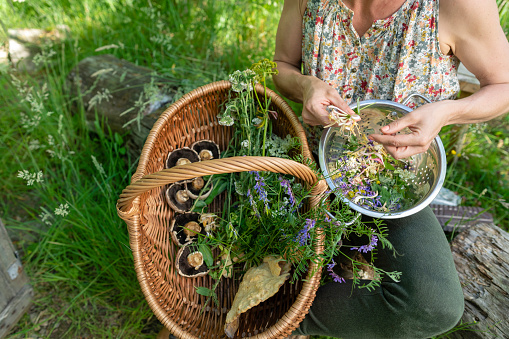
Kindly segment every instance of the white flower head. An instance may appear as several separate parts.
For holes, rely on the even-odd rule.
[[[64,204],[60,204],[58,208],[55,209],[55,215],[59,215],[63,217],[67,216],[69,213],[69,206],[67,202],[64,206]]]
[[[39,183],[43,183],[44,181],[43,176],[43,172],[41,171],[35,173],[31,173],[26,170],[21,170],[23,171],[18,171],[17,177],[23,179],[27,181],[27,186],[32,186],[35,182]]]
[[[260,118],[256,117],[252,119],[252,123],[255,125],[259,125],[262,121]]]
[[[225,114],[225,115],[219,117],[219,122],[218,120],[219,125],[226,126],[232,126],[234,123],[234,121],[232,117],[228,115]]]
[[[253,89],[252,82],[254,81],[256,74],[252,70],[248,69],[242,72],[238,70],[233,73],[229,75],[229,80],[232,85],[232,90],[235,92],[241,92],[245,90],[250,91]]]
[[[101,103],[104,99],[107,103],[112,97],[112,96],[108,88],[103,88],[102,91],[100,89],[88,102],[88,106],[89,104],[88,110],[90,110],[95,106]]]
[[[53,217],[53,215],[43,207],[41,207],[41,208],[43,212],[40,214],[39,215],[39,219],[40,217],[41,221],[47,225],[51,225],[51,220]]]
[[[39,140],[35,139],[36,140],[30,140],[28,147],[28,149],[32,151],[35,150],[36,150],[42,147]]]
[[[245,139],[247,140],[243,140],[241,143],[241,146],[244,148],[248,148],[250,147],[250,143],[249,140]]]

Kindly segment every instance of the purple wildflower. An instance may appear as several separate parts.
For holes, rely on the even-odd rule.
[[[268,206],[269,201],[267,197],[267,191],[262,187],[266,186],[264,179],[260,176],[258,172],[254,171],[250,172],[255,174],[255,179],[256,183],[254,187],[258,194],[260,198],[260,200],[264,202],[266,210],[268,211],[269,209],[269,204]]]
[[[247,195],[249,198],[250,203],[254,211],[255,215],[259,218],[260,218],[260,215],[258,211],[252,195],[250,189],[248,189],[247,194]]]
[[[332,263],[327,265],[327,271],[328,271],[330,276],[332,277],[334,282],[343,283],[345,282],[344,278],[339,276],[339,275],[334,272],[333,269],[334,268],[336,264],[334,260],[332,258]]]
[[[296,202],[295,201],[295,197],[291,188],[291,185],[288,179],[282,179],[282,177],[280,177],[280,183],[282,187],[286,188],[286,193],[288,194],[291,205],[291,207],[294,207]]]
[[[360,252],[366,253],[373,250],[376,246],[378,241],[378,237],[376,235],[372,235],[371,239],[370,244],[366,245],[363,245],[359,247],[352,247],[351,250],[357,250]]]
[[[304,246],[311,237],[309,234],[309,230],[311,230],[315,225],[316,221],[312,219],[306,219],[306,223],[302,229],[299,232],[296,237],[296,241],[298,241],[300,246]]]

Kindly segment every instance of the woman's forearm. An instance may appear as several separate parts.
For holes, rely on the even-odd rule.
[[[446,125],[457,124],[467,124],[478,123],[490,120],[509,112],[509,84],[504,83],[502,84],[493,84],[482,87],[479,91],[468,97],[461,99],[451,101],[451,109],[447,120]]]
[[[273,80],[276,88],[282,95],[295,102],[302,103],[304,95],[303,82],[307,76],[303,75],[298,68],[285,62],[279,61],[277,59],[273,60],[277,63],[278,74],[273,76]]]

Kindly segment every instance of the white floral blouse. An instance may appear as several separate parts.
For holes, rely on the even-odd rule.
[[[370,29],[360,38],[352,25],[354,12],[343,4],[342,0],[308,0],[303,20],[302,60],[304,74],[316,76],[334,87],[345,101],[349,104],[358,100],[381,99],[402,102],[410,93],[419,93],[425,95],[432,101],[454,98],[460,89],[457,77],[457,68],[460,61],[453,55],[444,55],[440,50],[438,31],[439,7],[439,0],[408,0],[392,15],[385,19],[375,21]],[[319,135],[311,136],[310,144],[314,146],[319,139]],[[423,102],[413,102],[408,105],[413,108]]]

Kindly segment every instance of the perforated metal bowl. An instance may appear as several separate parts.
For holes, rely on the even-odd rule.
[[[446,170],[446,160],[444,146],[438,135],[431,144],[427,152],[412,156],[409,160],[409,170],[416,176],[412,182],[421,185],[429,184],[430,188],[427,193],[423,193],[411,207],[401,210],[390,212],[382,212],[371,210],[356,204],[342,194],[341,199],[353,209],[363,214],[373,217],[385,219],[393,219],[400,218],[414,214],[429,205],[439,192],[444,182]],[[403,104],[385,100],[367,100],[359,103],[361,120],[358,127],[364,134],[378,133],[381,127],[386,125],[388,116],[399,118],[413,110]],[[333,190],[340,190],[330,174],[335,170],[336,160],[343,151],[344,146],[348,139],[343,136],[337,127],[324,128],[319,146],[319,162],[329,187]],[[350,105],[353,110],[357,107],[357,103]],[[422,98],[428,101],[424,96],[416,95]],[[410,131],[403,131],[400,133],[407,133]],[[410,100],[410,96],[404,102]]]

